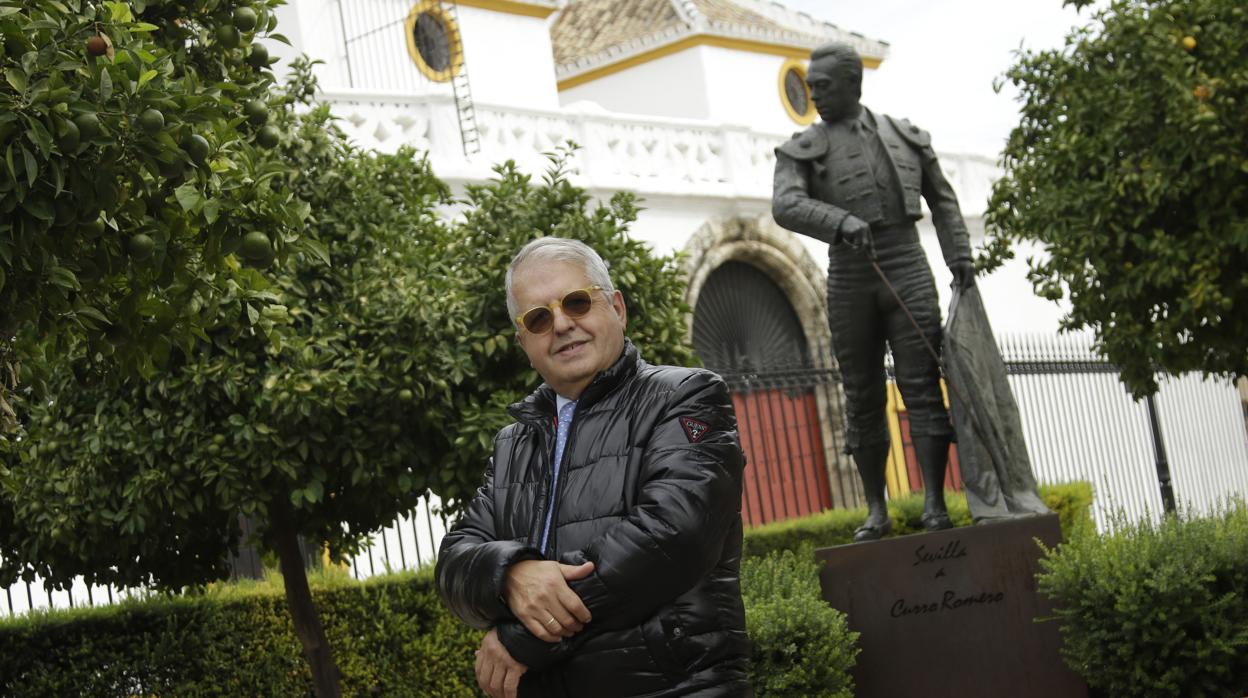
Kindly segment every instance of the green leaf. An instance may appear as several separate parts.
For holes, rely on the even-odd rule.
[[[81,290],[81,286],[73,272],[63,267],[55,266],[49,270],[49,279],[53,284],[76,291]]]
[[[144,22],[141,22],[130,25],[129,30],[134,33],[142,33],[154,31],[160,28],[156,25]]]
[[[37,219],[45,221],[51,221],[55,218],[55,214],[54,210],[50,204],[45,198],[32,196],[26,198],[21,204],[22,209]]]
[[[7,82],[19,93],[24,93],[27,87],[27,79],[26,74],[19,69],[15,68],[9,68],[4,71]]]
[[[113,82],[109,71],[106,66],[101,72],[99,90],[99,99],[101,103],[108,101],[112,95],[113,89]]]
[[[319,260],[326,265],[331,264],[331,259],[327,247],[322,243],[309,237],[301,238],[300,244],[309,251]]]
[[[174,193],[177,201],[184,211],[191,212],[195,210],[202,204],[203,200],[202,195],[195,183],[191,182],[187,182],[176,189]]]
[[[155,70],[148,70],[140,75],[138,82],[138,87],[141,88],[159,73]]]
[[[84,316],[94,321],[101,326],[108,325],[108,318],[96,308],[89,306],[83,306],[76,309],[75,313],[80,316]]]
[[[110,11],[112,21],[118,23],[129,23],[133,21],[133,16],[130,8],[128,4],[124,2],[106,2],[105,5]]]
[[[21,149],[23,157],[27,181],[29,186],[33,186],[38,176],[39,171],[37,162],[34,156],[24,145]]]

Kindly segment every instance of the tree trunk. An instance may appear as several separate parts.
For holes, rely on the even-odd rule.
[[[310,593],[302,555],[291,519],[289,505],[280,499],[270,507],[272,534],[279,558],[280,570],[283,576],[286,595],[296,634],[301,642],[305,656],[310,666],[317,698],[340,698],[339,673],[329,644]]]

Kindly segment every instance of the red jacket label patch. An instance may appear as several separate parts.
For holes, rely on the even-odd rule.
[[[709,426],[705,423],[688,417],[680,417],[679,421],[690,443],[696,443],[700,441],[709,430]]]

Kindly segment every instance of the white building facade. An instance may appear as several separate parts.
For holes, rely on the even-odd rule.
[[[435,172],[456,187],[490,178],[492,165],[509,159],[535,175],[547,168],[546,154],[571,139],[581,147],[572,158],[575,182],[603,201],[621,189],[639,195],[644,208],[630,233],[660,252],[684,251],[687,261],[689,301],[697,318],[707,280],[728,264],[744,264],[777,291],[796,321],[793,338],[812,353],[827,352],[824,244],[779,228],[770,216],[775,147],[816,119],[803,82],[810,49],[834,40],[853,44],[865,60],[863,103],[871,105],[872,70],[888,57],[888,45],[767,0],[376,0],[290,0],[278,23],[296,45],[284,55],[306,53],[325,62],[319,73],[325,95],[348,133],[361,145],[389,152],[406,143],[429,153]],[[1111,508],[1122,507],[1135,517],[1162,510],[1150,450],[1112,445],[1102,433],[1059,448],[1047,441],[1071,441],[1071,431],[1052,428],[1063,419],[1051,415],[1028,427],[1037,474],[1042,481],[1086,479],[1115,497],[1098,498],[1097,519],[1104,524]],[[996,333],[1037,338],[1036,361],[1075,366],[1094,359],[1086,338],[1056,340],[1063,307],[1035,296],[1026,275],[1027,249],[1019,249],[1015,260],[978,281]],[[975,246],[982,241],[984,209],[999,169],[993,155],[941,151],[939,133],[932,134],[944,171],[957,194]],[[1210,383],[1187,402],[1159,399],[1162,423],[1183,424],[1193,405],[1208,405],[1221,416],[1206,421],[1229,448],[1225,460],[1248,463],[1248,444],[1229,384]],[[1214,485],[1187,483],[1212,481],[1203,474],[1175,480],[1180,499],[1207,508],[1223,493],[1248,494],[1248,473],[1240,466]],[[1149,436],[1143,407],[1115,391],[1116,377],[1097,390],[1108,391],[1092,415],[1130,414],[1130,424],[1088,429],[1129,434],[1132,445]],[[835,447],[836,406],[819,402],[826,466],[832,475],[853,467]],[[929,219],[918,225],[939,289],[947,304],[950,279]],[[1173,460],[1195,469],[1204,447],[1195,435],[1166,439]],[[897,462],[889,491],[908,492],[904,463]],[[856,502],[849,487],[832,495],[833,504]],[[1060,391],[1046,394],[1048,403],[1070,399]],[[470,128],[459,116],[470,105]]]
[[[493,165],[512,159],[525,171],[540,175],[548,165],[545,155],[571,140],[581,146],[572,157],[576,182],[602,201],[618,191],[634,192],[645,207],[630,233],[662,253],[686,252],[691,308],[715,305],[702,290],[722,270],[751,270],[782,304],[790,338],[812,354],[827,353],[825,244],[780,229],[770,217],[774,148],[815,119],[802,81],[811,48],[833,40],[853,43],[865,60],[864,103],[871,105],[872,69],[888,58],[888,45],[764,0],[292,0],[278,11],[278,28],[294,45],[268,44],[280,67],[300,53],[323,62],[317,69],[325,99],[358,145],[391,153],[406,144],[428,154],[436,174],[456,188],[491,178]],[[1145,406],[1130,400],[1112,372],[1096,369],[1084,376],[1072,370],[1095,362],[1084,341],[1056,338],[1062,308],[1035,296],[1026,277],[1026,250],[1018,250],[1017,259],[978,281],[993,324],[1008,353],[1053,371],[1022,375],[1014,382],[1034,468],[1041,483],[1086,479],[1098,490],[1093,514],[1103,528],[1119,507],[1134,519],[1162,510]],[[1248,496],[1248,450],[1240,398],[1231,385],[1189,377],[1165,382],[1157,403],[1180,505],[1208,511],[1229,495]],[[351,564],[356,576],[431,563],[444,528],[434,499],[377,535],[376,543]],[[808,462],[826,471],[824,506],[856,504],[856,474],[836,445],[840,411],[832,394],[816,394],[808,404],[818,423],[809,435],[820,454]],[[998,170],[994,155],[942,152],[940,132],[932,134],[943,168],[958,197],[975,246],[982,240],[984,208]],[[23,584],[3,591],[0,613],[112,600],[113,590],[78,586],[68,592],[49,592]],[[939,289],[948,301],[949,272],[944,266],[934,231],[926,219],[918,225]],[[906,465],[899,457],[890,468],[890,493],[907,492]],[[752,470],[785,475],[752,456]],[[776,390],[765,404],[792,408]],[[762,401],[738,404],[743,418]]]

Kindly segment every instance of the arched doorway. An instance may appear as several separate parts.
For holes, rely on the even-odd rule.
[[[693,315],[693,345],[704,364],[724,377],[732,390],[742,445],[748,462],[743,491],[742,514],[748,526],[813,514],[833,506],[828,479],[828,460],[821,426],[818,391],[835,390],[835,372],[812,361],[804,331],[787,297],[765,272],[744,261],[727,261],[711,271],[701,286]]]
[[[702,287],[693,318],[693,343],[704,363],[709,366],[760,369],[800,365],[807,359],[806,338],[797,317],[785,295],[767,275],[752,265],[738,261],[729,261],[713,270]]]

